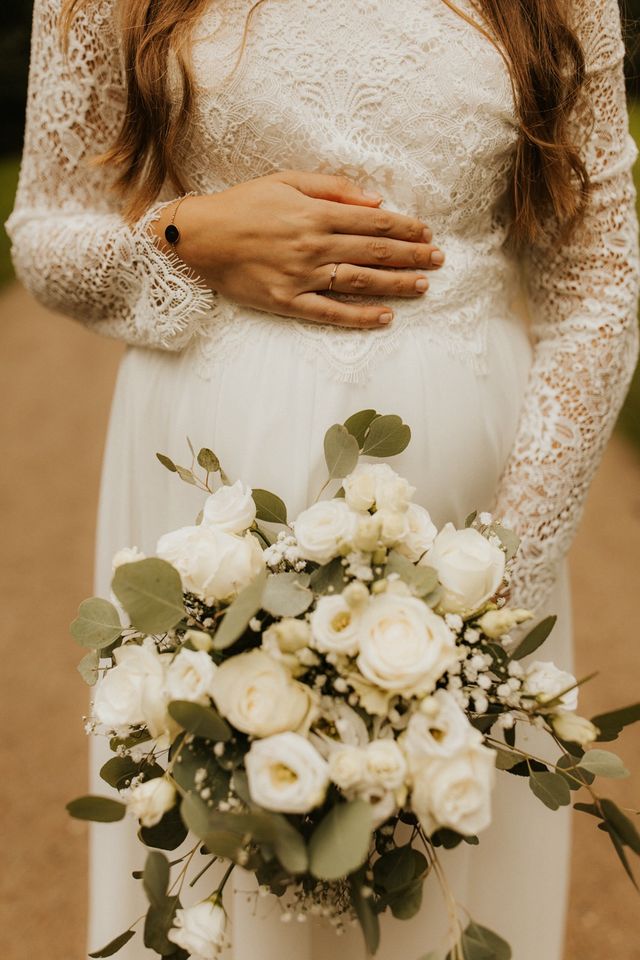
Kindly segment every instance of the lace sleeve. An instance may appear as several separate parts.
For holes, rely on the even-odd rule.
[[[574,112],[574,124],[594,186],[585,222],[567,245],[554,244],[552,240],[529,250],[523,264],[534,346],[534,357],[515,442],[499,485],[496,511],[523,539],[511,589],[518,603],[536,610],[544,603],[553,585],[560,563],[569,549],[581,517],[587,492],[627,391],[638,356],[638,227],[631,169],[638,151],[629,133],[623,74],[624,47],[617,0],[576,3],[577,26],[585,49],[588,73],[587,99]],[[586,116],[589,101],[593,110],[593,127]]]
[[[147,230],[165,204],[158,203],[132,228],[125,222],[111,188],[113,173],[90,162],[110,145],[118,129],[124,98],[118,39],[115,30],[112,0],[92,4],[74,23],[68,54],[62,52],[59,26],[60,0],[35,0],[25,146],[15,207],[7,225],[17,275],[33,295],[47,306],[83,322],[100,333],[132,343],[177,350],[183,347],[212,303],[213,294],[191,274],[178,258],[163,254]]]

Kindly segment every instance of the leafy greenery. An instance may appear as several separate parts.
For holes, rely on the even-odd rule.
[[[312,835],[309,846],[309,857],[311,874],[321,879],[328,880],[337,879],[356,871],[366,859],[372,831],[372,817],[370,805],[361,799],[350,802],[337,804],[326,815]]]
[[[215,741],[223,742],[231,738],[231,730],[225,720],[211,707],[188,701],[180,700],[174,700],[169,704],[168,709],[170,715],[182,728],[195,736]]]
[[[67,804],[66,808],[70,815],[77,819],[106,823],[111,822],[116,822],[124,818],[127,809],[125,804],[107,797],[89,795],[73,800]]]
[[[0,287],[13,279],[14,275],[10,257],[10,241],[3,226],[12,209],[17,185],[19,168],[19,159],[10,156],[0,159]]]
[[[153,557],[129,563],[122,564],[116,569],[112,584],[113,591],[122,604],[129,616],[132,624],[137,630],[151,635],[163,633],[177,625],[185,615],[181,581],[178,573],[172,565],[158,558]]]

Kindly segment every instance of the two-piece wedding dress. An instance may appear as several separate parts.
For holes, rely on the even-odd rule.
[[[497,509],[523,537],[514,600],[560,617],[544,657],[571,669],[572,655],[566,556],[594,473],[622,402],[637,357],[637,232],[631,169],[637,150],[629,135],[622,71],[623,48],[617,0],[575,0],[572,11],[586,54],[594,127],[589,127],[583,103],[573,125],[595,185],[587,217],[568,246],[550,240],[516,257],[502,247],[508,224],[506,197],[512,175],[518,123],[509,73],[499,49],[441,0],[267,0],[255,10],[240,66],[232,73],[251,0],[212,0],[192,37],[197,112],[180,160],[190,188],[204,194],[284,168],[347,174],[383,194],[385,208],[424,218],[448,258],[421,300],[389,300],[396,317],[388,329],[357,331],[292,320],[239,306],[207,289],[153,245],[146,231],[159,206],[131,228],[109,188],[113,173],[88,162],[113,140],[123,111],[123,78],[113,0],[99,0],[77,19],[66,60],[59,46],[59,0],[36,0],[26,146],[16,207],[9,223],[18,275],[37,298],[128,346],[120,367],[107,441],[99,513],[96,592],[108,596],[113,553],[126,544],[152,553],[160,533],[194,521],[203,496],[157,464],[155,451],[188,461],[186,436],[215,450],[229,476],[281,493],[294,516],[323,484],[322,436],[328,426],[365,407],[400,415],[412,426],[412,443],[393,465],[412,482],[437,523],[462,520],[471,509]],[[492,824],[477,848],[463,847],[443,855],[456,895],[475,919],[501,932],[513,944],[515,960],[561,960],[568,869],[569,815],[543,808],[520,778],[500,773]],[[228,960],[335,960],[364,954],[357,929],[340,938],[319,922],[283,924],[277,900],[253,896],[251,879],[241,873],[227,902],[232,924]],[[146,909],[140,884],[129,876],[145,859],[132,819],[92,828],[90,949],[104,945]],[[411,923],[384,918],[381,960],[414,960],[437,945],[445,926],[436,881],[429,879],[423,909]],[[92,744],[92,791],[109,793],[97,774],[107,746]],[[149,956],[139,935],[119,954],[125,960]],[[210,870],[188,896],[208,895],[213,885]],[[460,7],[477,20],[471,0]],[[158,203],[174,198],[168,187]]]

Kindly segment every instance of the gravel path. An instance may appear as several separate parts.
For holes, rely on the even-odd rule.
[[[80,654],[68,635],[68,625],[79,602],[91,593],[92,545],[100,460],[110,395],[122,346],[87,333],[81,326],[45,313],[16,285],[0,296],[0,378],[3,469],[0,478],[0,502],[4,505],[1,579],[6,599],[0,610],[4,728],[2,759],[4,850],[0,895],[0,957],[4,960],[82,960],[84,953],[86,828],[66,816],[64,802],[86,791],[86,742],[80,719],[87,707],[86,689],[74,670]],[[580,675],[602,666],[607,672],[584,690],[581,709],[587,714],[638,700],[640,656],[636,612],[640,583],[640,459],[619,437],[614,438],[594,485],[583,526],[572,553],[578,666]],[[575,817],[574,870],[566,960],[640,960],[638,917],[640,902],[608,847],[607,840],[586,816]],[[620,742],[620,750],[637,772],[633,780],[615,784],[609,793],[628,807],[639,806],[640,735],[633,729]]]

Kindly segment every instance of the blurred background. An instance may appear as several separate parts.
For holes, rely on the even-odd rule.
[[[2,820],[5,825],[0,882],[0,957],[4,960],[80,960],[85,957],[86,871],[86,828],[65,814],[65,801],[86,791],[86,740],[81,719],[88,709],[88,691],[74,669],[81,655],[67,633],[78,603],[92,592],[93,539],[101,457],[112,389],[123,347],[117,343],[96,337],[77,324],[45,312],[13,280],[7,236],[0,225],[0,399],[2,539],[0,575],[7,600],[0,607],[0,643],[2,647]],[[588,716],[638,700],[640,668],[637,608],[640,561],[640,375],[638,371],[617,428],[590,493],[584,522],[571,553],[578,676],[603,668],[603,675],[583,690],[581,712]],[[640,898],[624,874],[606,838],[585,815],[574,817],[574,855],[566,960],[640,960]],[[17,180],[22,137],[29,50],[31,0],[13,0],[0,11],[0,224],[10,214]],[[627,74],[632,132],[640,144],[640,0],[624,4],[628,51]],[[629,812],[640,807],[640,736],[634,727],[620,739],[619,750],[636,773],[630,781],[612,781],[608,793]]]

